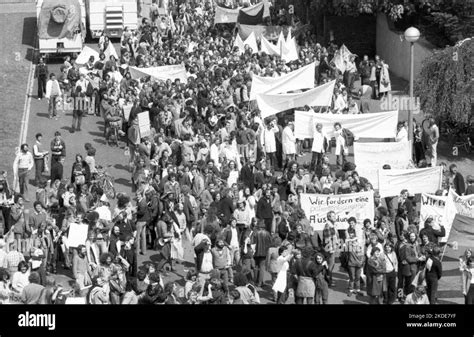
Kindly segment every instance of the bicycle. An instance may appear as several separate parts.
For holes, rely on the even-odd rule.
[[[106,196],[110,199],[114,199],[116,195],[116,191],[114,185],[114,178],[109,174],[106,171],[101,165],[97,166],[97,174],[96,172],[94,179],[93,177],[91,189],[94,187],[100,187]],[[108,165],[107,168],[109,168],[113,165]]]

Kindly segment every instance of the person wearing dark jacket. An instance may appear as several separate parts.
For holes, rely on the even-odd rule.
[[[432,243],[438,244],[439,238],[445,237],[446,233],[444,226],[440,226],[440,230],[435,230],[433,227],[434,224],[432,216],[425,220],[424,228],[420,231],[419,235],[420,239],[425,235],[428,237],[429,242],[434,242]]]
[[[426,271],[425,278],[427,286],[427,293],[430,304],[436,304],[437,300],[436,294],[437,296],[438,284],[439,280],[442,276],[442,265],[440,259],[439,261],[440,250],[439,246],[435,246],[432,251],[430,256],[427,260],[426,267]]]
[[[464,178],[458,171],[457,165],[452,163],[449,167],[449,177],[450,185],[459,196],[463,195],[466,191],[465,183]]]
[[[319,272],[318,266],[312,258],[313,250],[308,247],[301,250],[302,258],[296,261],[294,267],[295,273],[298,279],[298,285],[295,294],[295,304],[304,304],[305,298],[307,304],[313,304],[316,290],[315,280]]]
[[[417,242],[416,233],[410,232],[408,238],[408,242],[400,248],[401,273],[403,278],[404,288],[404,294],[406,295],[411,293],[413,289],[412,283],[418,271],[418,262],[423,260],[425,256],[422,256],[420,247]]]
[[[150,220],[150,211],[148,206],[148,202],[146,196],[146,189],[141,189],[136,193],[137,203],[137,220],[136,224],[137,232],[136,236],[137,240],[136,246],[137,256],[141,249],[141,254],[145,255],[147,250],[146,241],[146,226]]]
[[[120,252],[120,256],[124,259],[126,260],[129,265],[129,267],[126,273],[128,279],[131,277],[135,277],[137,272],[137,256],[135,251],[133,248],[134,239],[133,236],[128,235],[125,239],[125,243]]]
[[[259,220],[256,233],[255,232],[252,238],[252,244],[256,244],[255,248],[254,257],[256,268],[256,273],[255,278],[257,281],[256,287],[261,287],[263,283],[264,274],[265,268],[266,258],[268,251],[271,246],[272,242],[272,238],[270,233],[265,229],[265,225],[262,220]]]
[[[250,158],[248,162],[242,167],[240,174],[240,180],[244,185],[244,186],[249,188],[252,194],[254,192],[255,188],[255,177],[254,172],[255,170],[254,165],[255,163],[253,158]]]
[[[258,202],[256,206],[256,217],[264,221],[265,227],[268,232],[271,232],[273,219],[273,209],[271,203],[271,189],[270,191],[269,189],[265,191],[265,196],[261,198]]]
[[[289,233],[291,229],[288,221],[289,215],[289,213],[285,211],[284,213],[283,211],[282,217],[279,223],[278,228],[278,234],[282,241],[286,240]]]
[[[234,206],[233,199],[229,196],[230,190],[228,190],[223,192],[223,198],[219,201],[218,206],[218,215],[221,219],[221,225],[226,226],[229,222],[232,216],[235,209]]]

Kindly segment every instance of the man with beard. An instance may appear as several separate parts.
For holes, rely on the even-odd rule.
[[[267,189],[264,196],[258,201],[256,208],[256,217],[264,221],[265,227],[268,232],[271,232],[273,219],[273,210],[271,202],[271,190]]]
[[[86,255],[86,249],[85,245],[79,245],[77,249],[77,253],[73,259],[73,275],[76,281],[80,288],[84,288],[92,284],[91,277],[90,278],[91,270],[90,265]]]
[[[252,194],[255,188],[255,177],[254,172],[256,171],[254,158],[250,158],[248,162],[243,166],[241,171],[240,174],[240,180],[244,185],[244,186],[249,188]]]

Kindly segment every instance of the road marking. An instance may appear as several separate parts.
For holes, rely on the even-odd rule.
[[[28,127],[29,118],[31,106],[31,99],[34,81],[34,66],[33,64],[34,60],[35,50],[34,48],[32,60],[30,66],[27,85],[26,96],[21,123],[19,142],[19,146],[26,142]],[[34,45],[36,45],[36,37],[35,39]]]

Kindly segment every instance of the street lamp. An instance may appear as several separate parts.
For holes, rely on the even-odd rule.
[[[417,28],[413,27],[409,27],[404,33],[405,40],[410,42],[410,75],[409,90],[409,94],[410,102],[409,100],[408,129],[408,139],[413,141],[413,109],[412,111],[413,105],[413,89],[414,83],[413,85],[414,79],[414,43],[418,40],[420,36],[420,32]]]

